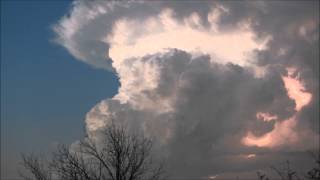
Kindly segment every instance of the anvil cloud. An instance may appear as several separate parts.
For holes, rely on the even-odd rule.
[[[54,27],[57,37],[56,41],[63,46],[78,59],[95,67],[113,71],[118,75],[120,83],[119,91],[114,97],[103,100],[89,111],[86,117],[86,127],[90,138],[99,138],[99,131],[103,129],[111,118],[127,123],[132,130],[140,130],[149,136],[155,138],[158,155],[166,158],[174,177],[207,177],[245,171],[252,171],[270,164],[279,162],[279,155],[292,160],[301,159],[303,151],[318,148],[319,124],[319,54],[318,50],[319,42],[318,1],[299,2],[233,1],[207,1],[203,2],[189,1],[159,1],[155,2],[141,1],[118,2],[102,1],[85,1],[77,0],[73,4],[69,14],[62,18]],[[301,168],[307,163],[301,161]]]

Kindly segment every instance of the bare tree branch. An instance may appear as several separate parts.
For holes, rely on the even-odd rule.
[[[28,176],[21,173],[19,173],[21,177],[25,179],[26,180],[36,179],[37,180],[51,180],[51,174],[50,170],[46,168],[46,167],[40,158],[35,156],[36,155],[31,154],[29,155],[23,154],[21,155],[22,159],[22,164],[25,168],[27,170],[33,175],[33,178]]]
[[[98,143],[90,138],[83,139],[77,146],[71,148],[61,144],[53,154],[52,161],[49,163],[50,171],[43,168],[41,163],[34,155],[27,158],[23,155],[24,167],[32,173],[36,180],[51,180],[52,174],[58,179],[69,180],[159,180],[164,178],[164,165],[152,159],[151,153],[152,147],[152,141],[141,134],[137,134],[129,133],[127,128],[120,124],[116,124],[112,120],[102,133],[103,137],[103,141]],[[24,177],[25,180],[30,180],[33,178]]]

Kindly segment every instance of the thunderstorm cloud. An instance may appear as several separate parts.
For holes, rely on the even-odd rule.
[[[130,129],[138,130],[155,139],[158,155],[165,158],[173,177],[202,177],[227,176],[234,173],[252,172],[287,159],[300,162],[301,169],[309,166],[308,161],[303,161],[305,151],[318,148],[319,128],[319,19],[318,1],[169,1],[94,1],[75,0],[70,10],[54,27],[57,36],[55,41],[65,47],[74,57],[94,67],[112,71],[117,74],[120,84],[117,95],[103,100],[92,108],[86,115],[86,129],[90,138],[99,138],[99,132],[113,119],[128,124]]]

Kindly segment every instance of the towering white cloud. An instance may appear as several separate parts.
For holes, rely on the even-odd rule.
[[[317,12],[312,1],[302,6],[298,2],[288,5],[274,2],[268,3],[263,1],[242,3],[225,1],[221,2],[217,1],[200,3],[190,2],[120,2],[98,1],[75,1],[69,16],[65,16],[55,27],[58,42],[68,49],[70,53],[80,60],[99,68],[113,69],[119,78],[120,84],[118,94],[111,98],[102,101],[90,110],[86,118],[87,131],[90,138],[99,138],[99,133],[112,118],[125,123],[133,130],[141,130],[147,135],[155,138],[159,154],[167,158],[174,175],[180,177],[213,177],[218,173],[255,170],[271,163],[276,163],[281,153],[284,158],[298,159],[302,156],[298,152],[318,147],[314,138],[318,138],[319,130],[310,128],[317,122],[319,101],[318,96],[319,89],[318,80],[319,68],[311,65],[319,63],[315,52],[318,46],[318,27],[319,21],[314,14],[304,12],[307,10]],[[298,153],[300,156],[285,156],[287,151]],[[289,8],[288,12],[283,11],[284,7]],[[278,19],[270,19],[271,14]],[[284,27],[278,28],[282,22]]]

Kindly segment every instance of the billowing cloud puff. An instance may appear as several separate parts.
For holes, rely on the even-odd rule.
[[[119,73],[120,80],[130,78],[127,82],[122,83],[118,93],[114,98],[104,100],[93,108],[87,115],[86,121],[89,135],[94,136],[113,118],[127,124],[132,128],[142,130],[148,135],[156,139],[168,158],[176,173],[180,173],[189,176],[197,176],[223,172],[219,167],[219,163],[224,163],[228,170],[237,169],[240,162],[246,164],[248,160],[247,155],[259,152],[255,147],[259,147],[268,151],[273,147],[280,149],[291,147],[303,150],[313,147],[311,143],[303,144],[305,131],[295,132],[290,118],[295,118],[295,101],[288,96],[285,84],[280,75],[268,74],[261,78],[255,77],[253,72],[238,65],[230,64],[223,65],[215,62],[207,55],[193,55],[181,50],[169,49],[163,52],[138,58],[126,59],[121,66],[124,73]],[[272,121],[264,121],[256,117],[258,112],[267,112],[277,117]],[[262,138],[263,144],[255,143],[253,139],[243,143],[244,138],[247,138],[248,131]],[[263,140],[264,136],[272,133],[273,141]],[[132,92],[128,90],[137,86]],[[302,148],[298,143],[303,143]],[[185,171],[192,174],[184,174]],[[190,167],[190,171],[185,170]]]
[[[318,2],[312,1],[302,4],[295,2],[286,3],[280,2],[253,1],[240,3],[231,1],[185,2],[139,2],[75,1],[69,16],[65,16],[55,27],[58,36],[56,40],[78,59],[99,68],[113,69],[119,78],[120,84],[118,94],[111,98],[103,100],[89,111],[86,117],[86,126],[89,137],[99,139],[99,133],[111,119],[128,124],[130,130],[138,130],[155,139],[158,155],[166,157],[173,175],[179,177],[213,177],[217,174],[256,170],[285,159],[302,160],[303,151],[318,147],[319,130],[317,125],[319,121],[319,78],[319,58],[318,53],[319,21],[315,7]],[[304,160],[300,167],[309,167]]]
[[[190,14],[178,12],[180,7],[174,4],[170,4],[158,2],[134,2],[84,1],[80,0],[74,2],[70,15],[62,18],[59,23],[54,26],[54,30],[58,36],[55,40],[62,45],[73,55],[78,59],[99,68],[113,69],[110,64],[121,60],[133,56],[140,56],[147,53],[153,53],[162,48],[177,48],[185,50],[209,53],[212,55],[216,55],[223,61],[235,62],[238,64],[246,64],[245,59],[245,55],[254,49],[263,49],[266,41],[258,43],[253,40],[254,36],[253,32],[249,28],[249,21],[244,21],[238,22],[239,27],[232,31],[218,31],[218,23],[220,18],[228,12],[223,6],[212,2],[208,4],[209,10],[203,20],[201,17],[202,13],[190,11]],[[145,45],[153,42],[152,46]]]

